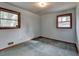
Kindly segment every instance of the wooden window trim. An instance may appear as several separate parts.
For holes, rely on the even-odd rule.
[[[66,14],[58,15],[56,21],[56,28],[61,29],[71,29],[72,27],[72,13],[68,13]],[[70,16],[70,27],[58,27],[58,17],[62,17],[63,16]]]
[[[0,6],[0,11],[3,11],[15,14],[19,15],[18,16],[18,26],[14,27],[0,27],[0,29],[17,29],[21,27],[20,24],[21,24],[21,20],[19,19],[21,19],[20,12],[15,11],[8,9],[1,7]]]

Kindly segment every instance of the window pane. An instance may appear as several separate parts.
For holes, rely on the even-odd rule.
[[[62,17],[58,17],[58,22],[61,22],[62,21]]]
[[[1,17],[1,11],[0,13],[0,19]]]
[[[70,27],[70,22],[62,22],[64,23],[60,23],[59,22],[58,27]]]
[[[1,17],[0,18],[10,19],[13,20],[17,20],[18,19],[18,15],[6,12],[2,11],[1,12]]]
[[[6,12],[1,11],[1,18],[8,18],[8,13]]]
[[[67,16],[67,21],[70,21],[70,16]]]
[[[17,20],[18,18],[18,16],[16,14],[8,13],[8,18],[10,19]]]
[[[63,16],[62,18],[62,22],[65,21],[66,21],[66,16]]]
[[[1,24],[0,25],[2,27],[16,27],[16,21],[5,20],[1,19],[3,20],[0,20]]]

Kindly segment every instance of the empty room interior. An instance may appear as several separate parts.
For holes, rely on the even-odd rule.
[[[78,56],[79,54],[79,3],[77,2],[0,2],[0,56]]]

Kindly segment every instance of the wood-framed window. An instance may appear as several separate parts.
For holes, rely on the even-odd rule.
[[[68,13],[66,14],[58,15],[57,17],[56,26],[57,28],[64,29],[71,29],[72,27],[72,13]]]
[[[4,8],[0,7],[0,29],[13,29],[20,28],[20,12],[15,11]]]

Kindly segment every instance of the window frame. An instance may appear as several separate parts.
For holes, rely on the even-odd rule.
[[[68,13],[66,14],[62,14],[57,16],[56,23],[56,28],[61,29],[71,29],[72,27],[72,13]],[[63,17],[64,16],[70,16],[70,27],[58,27],[58,23],[59,25],[58,20],[59,17]]]
[[[0,29],[16,29],[20,28],[21,21],[20,18],[21,20],[20,13],[20,12],[15,11],[8,9],[1,7],[0,6],[0,11],[8,12],[9,13],[16,14],[18,17],[17,16],[18,20],[17,18],[18,25],[15,27],[0,27]]]

